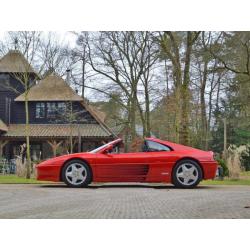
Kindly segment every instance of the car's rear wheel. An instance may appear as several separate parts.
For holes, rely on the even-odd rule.
[[[68,186],[73,187],[85,187],[90,183],[92,178],[91,173],[90,167],[84,162],[80,160],[72,160],[65,164],[65,165],[62,170],[62,178],[63,180]]]
[[[192,160],[183,160],[176,164],[176,165],[173,170],[172,178],[172,182],[176,187],[183,188],[192,188],[198,185],[199,183],[202,179],[202,171],[200,166],[199,165],[199,164]]]

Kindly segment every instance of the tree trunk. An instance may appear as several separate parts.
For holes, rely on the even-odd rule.
[[[175,112],[176,110],[175,119],[175,125],[174,123],[175,131],[175,142],[178,143],[180,142],[180,133],[181,129],[180,128],[181,122],[181,118],[182,112],[181,114],[182,108],[181,96],[182,88],[182,74],[180,65],[176,66],[174,66],[175,84],[175,93],[176,105]]]
[[[26,165],[27,163],[26,170],[26,179],[30,179],[31,175],[31,163],[30,146],[30,138],[29,134],[30,134],[29,120],[29,116],[28,99],[28,83],[26,83],[25,86],[25,112],[26,122],[25,129],[26,139],[27,149],[26,154],[27,158]]]
[[[165,58],[164,63],[165,72],[166,82],[166,89],[167,87],[166,91],[166,95],[168,98],[169,94],[169,81],[168,70],[167,65],[167,61]]]
[[[227,125],[226,118],[223,119],[224,129],[224,142],[223,157],[225,161],[227,157]]]
[[[190,65],[192,46],[192,32],[187,32],[186,52],[185,57],[185,64],[184,71],[183,82],[181,90],[181,100],[180,100],[182,104],[181,107],[181,114],[180,139],[180,143],[187,145],[189,144],[189,110],[190,110],[189,106],[190,96],[189,91],[190,71]]]
[[[137,107],[139,111],[140,116],[143,128],[143,137],[147,136],[146,135],[147,128],[146,125],[146,115],[143,111],[141,106],[137,97],[136,96]]]
[[[72,125],[73,126],[72,122],[73,116],[72,118],[73,114],[73,105],[71,101],[70,104],[70,114],[71,118],[70,123],[70,134],[69,138],[70,142],[70,152],[72,155],[73,151],[73,129]]]
[[[82,149],[81,144],[81,137],[80,130],[78,130],[78,152],[80,153]]]
[[[178,143],[180,142],[180,130],[181,114],[181,86],[178,86],[175,90],[175,98],[176,102],[175,113],[174,128],[175,132],[175,142]]]
[[[201,121],[202,139],[202,146],[204,150],[207,150],[208,145],[207,140],[207,128],[208,130],[207,123],[206,108],[205,97],[205,93],[207,77],[207,69],[208,63],[209,62],[205,61],[204,66],[203,74],[200,91],[201,112]]]
[[[181,89],[181,101],[182,105],[181,106],[181,121],[179,135],[180,139],[179,139],[181,144],[185,145],[189,145],[189,94],[189,90],[187,85],[183,85]]]
[[[150,137],[151,136],[151,132],[150,117],[150,99],[149,95],[148,84],[145,84],[145,125],[146,129],[145,134],[146,137]]]
[[[131,141],[135,141],[134,140],[136,137],[136,93],[133,93],[131,102],[130,113],[130,126],[131,132],[130,130],[131,136]]]
[[[85,60],[85,54],[84,52],[82,63],[82,96],[84,99],[85,95],[85,63],[86,65]]]
[[[209,133],[211,125],[212,109],[212,99],[213,95],[212,97],[213,91],[213,85],[211,85],[211,87],[209,95],[208,111],[208,118],[207,127]]]

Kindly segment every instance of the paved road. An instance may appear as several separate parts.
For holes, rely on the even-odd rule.
[[[176,189],[169,185],[123,185],[106,184],[94,185],[85,189],[76,189],[68,188],[63,185],[6,185],[2,184],[0,187],[0,218],[250,218],[250,187],[246,186],[201,186],[196,189],[186,190]]]

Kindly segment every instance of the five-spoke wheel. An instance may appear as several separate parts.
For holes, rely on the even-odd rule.
[[[91,181],[91,172],[89,166],[84,162],[80,160],[73,160],[69,162],[63,167],[62,174],[62,178],[65,183],[69,186],[74,187],[83,187],[88,185]]]
[[[189,160],[182,160],[184,161],[180,161],[175,167],[173,171],[172,180],[173,184],[177,187],[186,188],[190,188],[194,187],[198,185],[202,178],[202,171],[200,167],[195,161]]]

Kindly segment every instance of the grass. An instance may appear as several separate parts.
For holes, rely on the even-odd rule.
[[[250,185],[250,179],[243,179],[235,180],[226,179],[222,180],[206,180],[201,182],[201,185]]]
[[[34,178],[28,179],[22,177],[18,177],[14,175],[0,175],[0,184],[36,184],[51,183],[49,182],[42,181],[38,181]]]
[[[231,180],[227,178],[224,178],[224,180],[206,180],[201,182],[201,185],[250,185],[250,177],[250,172],[242,172],[241,175],[244,178],[237,180]],[[0,175],[0,184],[41,184],[50,183],[52,182],[44,181],[38,181],[34,178],[28,179],[22,177],[18,177],[14,175]],[[245,178],[248,177],[249,177],[249,178]]]
[[[238,180],[234,180],[230,179],[227,177],[224,178],[224,180],[206,180],[201,182],[201,185],[250,185],[250,171],[244,171],[240,173],[240,179]]]
[[[240,173],[240,176],[243,177],[250,177],[250,171],[244,171]]]

